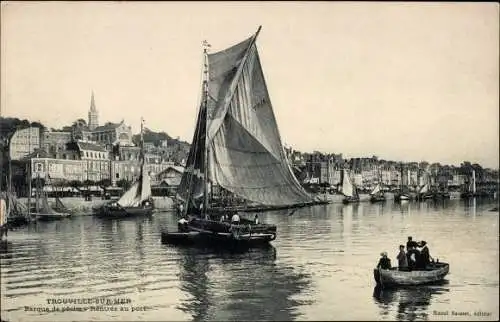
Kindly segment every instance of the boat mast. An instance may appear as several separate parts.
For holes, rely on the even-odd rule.
[[[203,79],[203,107],[205,110],[205,135],[204,158],[204,190],[203,207],[203,211],[206,215],[208,208],[209,203],[208,200],[208,155],[209,155],[208,151],[209,147],[208,136],[208,120],[209,116],[208,109],[208,94],[209,89],[208,84],[209,78],[208,71],[209,73],[208,56],[208,50],[210,46],[205,40],[203,43],[204,60]]]

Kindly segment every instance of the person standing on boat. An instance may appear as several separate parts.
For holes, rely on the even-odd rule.
[[[408,236],[408,240],[406,244],[407,251],[408,251],[412,248],[414,248],[418,247],[418,243],[412,240],[412,236]]]
[[[419,263],[420,257],[420,252],[412,245],[411,245],[408,250],[407,253],[408,267],[410,271],[418,268],[417,264]]]
[[[379,255],[381,255],[381,257],[377,265],[377,268],[384,269],[390,269],[391,267],[391,262],[389,258],[387,256],[387,252],[383,252]]]
[[[431,263],[431,259],[433,260],[431,256],[430,255],[429,250],[426,244],[426,241],[421,241],[420,243],[420,247],[422,247],[421,251],[420,252],[419,260],[418,264],[419,268],[424,269]]]
[[[258,215],[257,213],[254,218],[254,222],[257,226],[259,224],[259,220]]]
[[[400,271],[407,271],[408,269],[408,263],[407,256],[404,250],[404,245],[400,245],[399,248],[399,253],[397,256],[398,263],[398,267]]]
[[[236,213],[232,216],[231,220],[232,224],[237,224],[237,226],[240,222],[240,218],[238,214]]]
[[[182,232],[188,231],[188,226],[187,228],[188,222],[183,216],[178,222],[178,230]]]

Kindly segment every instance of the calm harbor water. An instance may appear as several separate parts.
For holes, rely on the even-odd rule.
[[[40,223],[8,234],[9,246],[0,254],[1,272],[1,318],[8,321],[151,320],[436,320],[497,320],[499,316],[499,268],[498,211],[489,211],[498,204],[496,200],[451,200],[395,204],[390,200],[383,204],[331,205],[300,209],[289,215],[288,211],[259,214],[260,219],[278,225],[278,237],[270,248],[238,253],[225,253],[164,245],[160,244],[160,230],[176,228],[176,219],[173,213],[158,213],[151,219],[108,221],[86,216],[56,222]],[[394,263],[398,247],[410,235],[419,240],[426,239],[432,256],[450,264],[450,272],[444,285],[386,291],[376,290],[372,272],[381,251],[387,251]],[[90,309],[97,304],[57,302],[89,298],[93,301],[123,299],[122,303],[104,304],[98,312]],[[458,317],[452,314],[465,312],[471,315]],[[482,312],[484,316],[474,316],[475,312]]]

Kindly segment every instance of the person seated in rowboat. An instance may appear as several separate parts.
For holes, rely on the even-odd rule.
[[[206,213],[204,218],[206,219],[204,220],[211,220],[210,217],[211,216],[207,213]]]
[[[417,263],[419,262],[420,258],[420,252],[411,244],[407,251],[407,255],[408,267],[410,271],[416,269],[417,269]]]
[[[419,269],[426,269],[427,266],[431,264],[431,259],[433,262],[433,258],[430,255],[429,250],[427,246],[426,241],[421,241],[420,243],[420,247],[422,247],[417,265]]]
[[[225,214],[222,214],[220,218],[220,221],[221,223],[225,221],[226,219],[226,218]]]
[[[387,256],[387,252],[383,252],[379,255],[381,255],[381,257],[379,260],[378,265],[377,263],[377,268],[384,269],[390,269],[391,267],[391,262],[389,258]]]
[[[407,256],[404,250],[405,245],[400,245],[399,248],[399,252],[397,256],[398,262],[398,269],[401,271],[407,271],[408,269],[408,263]]]

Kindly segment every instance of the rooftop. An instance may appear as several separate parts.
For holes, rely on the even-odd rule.
[[[102,152],[106,152],[106,149],[103,147],[99,145],[93,143],[81,141],[78,141],[77,144],[79,149],[82,150],[86,150]]]
[[[125,122],[121,121],[120,123],[116,123],[108,122],[104,125],[96,127],[93,131],[94,132],[103,131],[107,131],[115,129],[122,125]]]

